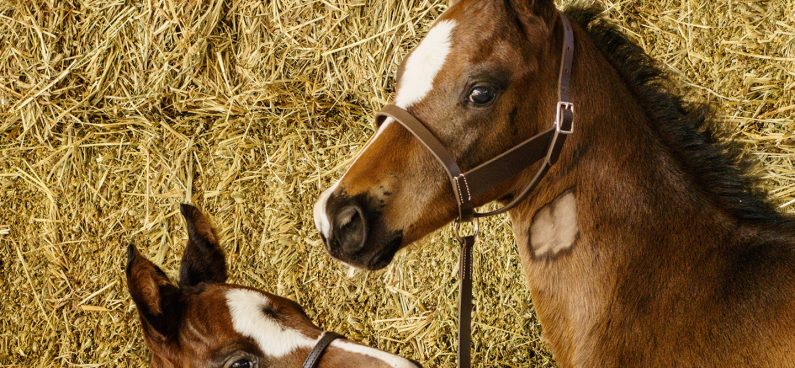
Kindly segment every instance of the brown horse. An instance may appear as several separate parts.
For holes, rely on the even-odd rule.
[[[145,340],[152,354],[151,363],[152,367],[213,367],[236,368],[277,367],[301,367],[311,352],[318,350],[319,360],[311,367],[353,367],[418,368],[416,364],[395,355],[340,339],[329,342],[321,338],[328,335],[312,323],[300,306],[293,301],[255,289],[226,283],[227,268],[224,254],[218,244],[218,236],[207,218],[195,207],[182,204],[181,211],[187,222],[189,238],[182,261],[178,286],[172,284],[163,271],[143,256],[131,245],[128,250],[127,280],[130,293],[137,307],[144,330]]]
[[[649,366],[772,367],[795,366],[795,222],[778,213],[756,189],[735,149],[717,141],[709,129],[708,108],[688,105],[665,89],[666,79],[653,60],[598,16],[595,9],[571,8],[564,13],[574,21],[574,61],[571,76],[571,98],[577,109],[575,132],[569,136],[557,162],[529,197],[509,212],[522,263],[545,337],[559,365],[567,367],[644,367]],[[464,170],[488,160],[550,126],[555,110],[563,33],[560,15],[552,0],[520,0],[488,1],[464,0],[452,4],[399,69],[395,104],[421,121],[445,145]],[[458,217],[454,193],[445,171],[421,142],[395,121],[387,119],[339,182],[324,192],[315,205],[314,219],[331,255],[349,264],[370,269],[385,268],[398,250]],[[477,206],[496,201],[508,202],[524,188],[537,168],[537,164],[472,199]]]

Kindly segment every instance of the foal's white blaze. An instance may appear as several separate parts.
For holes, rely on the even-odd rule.
[[[400,81],[395,104],[405,109],[425,98],[432,89],[435,78],[444,65],[451,49],[451,36],[457,22],[450,20],[444,20],[439,22],[432,28],[424,39],[411,54],[406,62],[404,72]]]
[[[226,292],[227,304],[235,330],[242,335],[249,337],[256,341],[261,351],[268,356],[279,358],[299,348],[312,348],[316,341],[295,330],[285,328],[277,321],[269,317],[263,313],[263,307],[270,305],[270,300],[263,294],[256,291],[245,289],[234,289]]]
[[[226,292],[227,304],[233,324],[234,329],[242,335],[252,338],[264,354],[271,357],[279,358],[299,348],[312,349],[321,337],[313,339],[296,330],[287,328],[263,313],[263,308],[271,303],[266,295],[256,291],[247,289],[233,289]],[[330,346],[347,352],[362,355],[382,361],[387,365],[393,368],[417,368],[417,366],[404,358],[365,346],[342,340],[335,340]]]
[[[406,62],[394,103],[401,108],[406,109],[423,100],[433,88],[434,80],[443,67],[451,50],[451,43],[452,33],[457,23],[452,20],[444,20],[438,22],[429,32],[423,40],[414,50]],[[313,215],[316,227],[327,239],[331,236],[331,221],[328,216],[326,209],[329,196],[337,189],[339,181],[321,194],[313,209]],[[393,123],[393,119],[388,117],[368,143],[360,152],[349,167],[354,165],[362,153],[366,152],[370,145],[377,140],[386,127]]]

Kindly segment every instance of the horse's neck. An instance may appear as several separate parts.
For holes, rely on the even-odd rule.
[[[560,160],[544,181],[546,187],[524,205],[510,212],[514,231],[537,311],[557,358],[571,363],[585,356],[596,354],[612,341],[625,341],[634,337],[639,345],[654,337],[644,336],[646,319],[661,316],[640,316],[629,321],[622,313],[623,302],[634,306],[651,301],[664,303],[669,297],[658,293],[671,292],[670,301],[701,287],[698,272],[709,272],[708,264],[695,266],[695,262],[705,262],[703,255],[722,244],[732,223],[720,210],[698,195],[692,179],[680,169],[648,124],[646,115],[614,70],[600,57],[602,64],[587,69],[581,66],[573,78],[581,91],[612,91],[608,93],[573,94],[577,112],[577,125]],[[572,246],[557,253],[540,252],[531,245],[534,218],[538,212],[568,190],[574,190],[578,236]],[[668,290],[673,279],[686,281],[693,290]],[[588,60],[588,51],[580,47],[578,56]],[[633,336],[609,336],[616,332],[637,334]]]

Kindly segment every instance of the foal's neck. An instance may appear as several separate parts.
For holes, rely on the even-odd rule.
[[[651,312],[668,300],[679,300],[683,295],[703,288],[712,277],[701,278],[710,270],[708,254],[726,245],[727,230],[735,225],[731,218],[700,194],[695,182],[680,166],[651,127],[646,114],[620,76],[580,30],[578,34],[573,80],[573,98],[577,112],[575,133],[569,139],[560,160],[550,172],[536,196],[511,212],[513,227],[537,312],[558,360],[565,365],[611,350],[603,345],[635,338],[638,344],[650,343],[651,336],[645,334],[647,318],[661,318],[657,315],[639,316],[631,321],[624,320],[627,304],[649,303]],[[576,199],[578,237],[573,246],[556,254],[537,254],[531,244],[531,226],[538,211],[572,189]],[[684,289],[669,290],[675,278]],[[609,336],[617,331],[634,336]]]

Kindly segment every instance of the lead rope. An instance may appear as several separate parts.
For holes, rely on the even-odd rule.
[[[459,264],[459,296],[458,337],[459,341],[458,358],[459,368],[470,368],[471,364],[471,322],[472,300],[472,274],[473,256],[472,258],[473,247],[476,239],[476,235],[469,235],[458,239],[461,246]]]

